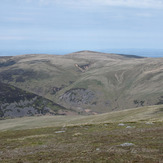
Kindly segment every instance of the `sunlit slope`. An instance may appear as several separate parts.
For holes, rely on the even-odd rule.
[[[0,126],[0,130],[10,130],[29,129],[33,128],[52,127],[57,127],[74,126],[90,124],[109,123],[131,122],[144,122],[142,121],[149,122],[162,122],[163,120],[163,105],[158,105],[160,106],[152,106],[129,109],[121,111],[118,111],[107,113],[97,115],[83,116],[50,116],[30,117],[26,117],[13,119],[9,119],[1,121]]]
[[[75,109],[80,114],[93,114],[102,113],[114,110],[119,110],[143,106],[163,104],[163,58],[141,58],[133,56],[126,56],[114,54],[109,54],[87,51],[78,52],[62,56],[52,55],[25,55],[13,57],[0,58],[0,79],[2,82],[6,82],[23,89],[38,94],[62,105],[68,108]]]

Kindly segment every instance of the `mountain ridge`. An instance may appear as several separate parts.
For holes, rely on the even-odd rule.
[[[93,53],[91,54],[96,54],[100,55],[98,54],[111,55],[116,55],[117,56],[118,55],[122,57],[133,58],[138,58],[136,59],[141,58],[146,58],[148,57],[144,57],[136,55],[123,54],[111,53],[100,52],[87,50],[81,50],[83,51],[79,51],[67,54],[65,55],[70,55],[75,54],[79,55],[83,53],[88,53],[86,54]]]

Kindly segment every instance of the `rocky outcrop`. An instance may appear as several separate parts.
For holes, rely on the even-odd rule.
[[[66,92],[61,96],[60,95],[60,100],[65,102],[66,103],[70,104],[74,106],[79,106],[85,104],[92,104],[94,101],[95,97],[95,93],[92,91],[88,89],[80,88],[74,88],[76,89],[71,89]]]

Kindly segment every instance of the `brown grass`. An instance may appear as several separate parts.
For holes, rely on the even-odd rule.
[[[24,118],[5,120],[0,121],[1,126],[0,137],[0,162],[5,163],[7,162],[12,163],[36,163],[38,162],[43,163],[47,162],[52,163],[71,163],[69,162],[80,163],[86,162],[91,163],[130,163],[138,162],[147,163],[159,163],[163,162],[163,139],[162,106],[155,106],[151,107],[140,108],[99,115],[91,116],[61,117],[52,117],[48,116],[42,117]],[[125,147],[120,146],[124,143],[133,143],[133,146]],[[119,123],[123,123],[124,125],[120,127]],[[125,128],[128,126],[132,128]],[[45,127],[50,126],[52,127]]]
[[[8,131],[0,133],[0,144],[1,148],[0,153],[0,162],[43,162],[58,162],[62,163],[69,162],[111,162],[115,163],[122,162],[137,162],[154,163],[163,161],[162,154],[162,145],[163,141],[162,136],[163,132],[162,123],[155,123],[152,125],[148,125],[144,123],[125,123],[125,126],[118,126],[118,123],[112,123],[108,124],[84,125],[78,126],[74,126],[63,128],[55,127],[35,129],[15,131]],[[130,147],[121,147],[121,143],[122,144],[127,142],[135,144]],[[126,128],[127,125],[134,126],[136,128],[126,129]],[[56,134],[56,131],[66,131],[63,133]]]

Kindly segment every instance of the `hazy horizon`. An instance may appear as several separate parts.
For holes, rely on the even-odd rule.
[[[154,52],[154,54],[147,52],[144,54],[135,50],[121,50],[124,49],[157,49],[163,49],[162,42],[163,44],[163,0],[87,0],[63,0],[61,1],[55,0],[0,0],[0,55],[17,55],[31,53],[65,54],[72,52],[83,50],[87,50],[125,53],[126,54],[131,53],[134,55],[147,55],[155,57],[160,57],[162,52]]]
[[[134,55],[144,57],[163,57],[163,49],[149,49],[129,48],[117,49],[112,48],[108,49],[85,49],[63,50],[57,50],[59,51],[53,50],[45,50],[41,51],[37,50],[19,50],[11,51],[13,50],[7,51],[0,51],[0,56],[14,56],[28,54],[42,54],[59,55],[63,55],[75,52],[87,50],[90,51],[94,51],[108,53],[112,53],[128,55]]]

